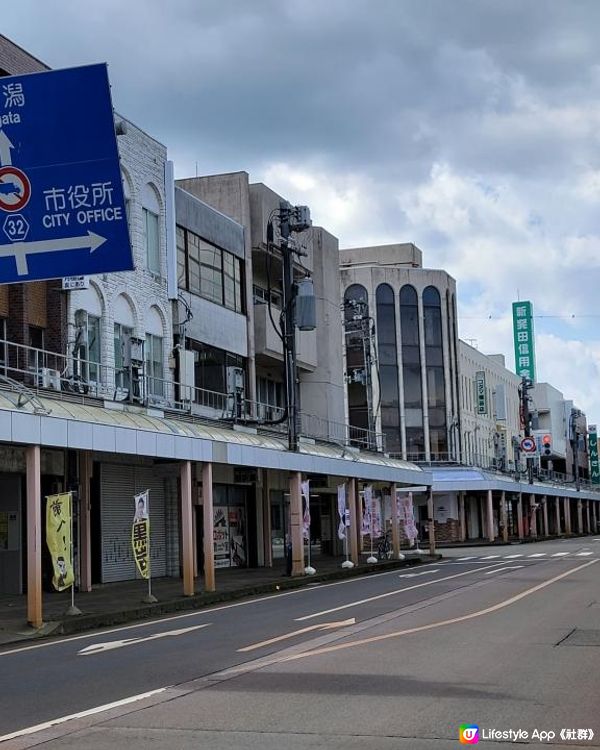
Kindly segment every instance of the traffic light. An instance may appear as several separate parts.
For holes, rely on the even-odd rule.
[[[551,435],[547,434],[542,437],[542,455],[548,457],[552,455],[552,440]]]

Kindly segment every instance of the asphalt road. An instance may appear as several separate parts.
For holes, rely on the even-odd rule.
[[[444,560],[414,569],[326,584],[167,618],[158,621],[0,651],[0,737],[157,690],[153,695],[4,741],[7,748],[29,747],[44,742],[47,749],[64,748],[215,748],[366,748],[411,750],[458,747],[459,724],[479,724],[482,747],[496,747],[497,742],[484,738],[492,731],[528,731],[529,747],[548,747],[530,736],[535,729],[557,733],[549,745],[561,747],[560,729],[593,729],[595,738],[574,743],[575,747],[600,747],[600,539],[591,538],[494,548],[487,547],[444,551]]]

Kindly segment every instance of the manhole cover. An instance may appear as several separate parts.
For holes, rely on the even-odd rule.
[[[576,629],[562,641],[560,645],[575,646],[600,646],[600,630]]]

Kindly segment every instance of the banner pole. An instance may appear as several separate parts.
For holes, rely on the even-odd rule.
[[[147,511],[148,537],[148,592],[145,598],[145,603],[155,603],[159,600],[152,594],[152,587],[151,583],[152,579],[151,568],[151,530],[149,506],[150,493],[150,489],[146,490],[147,496],[147,503],[146,507]]]
[[[71,568],[73,575],[73,580],[71,586],[71,604],[66,610],[65,615],[70,616],[75,616],[83,614],[75,604],[75,580],[74,557],[74,518],[73,495],[72,491],[68,493],[69,495],[70,521],[70,530],[71,534],[70,545],[70,554]]]
[[[349,569],[354,567],[354,563],[349,558],[349,538],[348,540],[350,526],[346,524],[347,513],[349,514],[351,510],[347,509],[346,505],[348,497],[347,487],[347,483],[344,483],[343,487],[344,493],[344,504],[341,522],[344,532],[344,547],[345,559],[341,567],[345,569]]]

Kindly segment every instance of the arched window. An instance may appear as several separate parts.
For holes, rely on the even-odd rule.
[[[91,284],[89,288],[80,292],[81,309],[77,310],[75,314],[75,341],[72,352],[73,356],[73,369],[75,377],[85,384],[99,383],[101,379],[100,373],[102,357],[101,342],[101,324],[103,312],[103,302],[95,286]]]
[[[147,266],[148,270],[156,274],[160,274],[160,233],[159,229],[161,208],[159,198],[156,190],[151,184],[145,184],[142,194],[142,206],[144,242]]]
[[[416,459],[424,457],[425,449],[423,418],[421,362],[417,292],[412,285],[404,285],[400,291],[400,318],[401,328],[405,418],[406,443],[407,455]]]
[[[347,288],[344,294],[344,312],[348,393],[349,425],[367,430],[370,426],[369,404],[370,400],[370,326],[368,300],[368,293],[364,286],[357,284],[353,284]]]
[[[442,338],[441,300],[439,292],[434,286],[428,286],[423,292],[425,344],[426,372],[428,395],[428,404],[430,447],[432,458],[446,459],[448,451],[446,417],[445,381]]]
[[[391,287],[387,284],[380,284],[376,291],[378,366],[380,393],[380,403],[382,430],[386,439],[386,450],[391,453],[401,453],[399,395],[396,332],[394,293]]]

